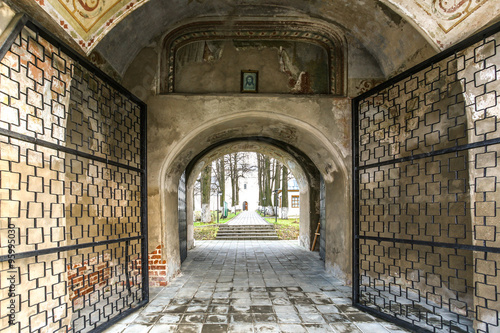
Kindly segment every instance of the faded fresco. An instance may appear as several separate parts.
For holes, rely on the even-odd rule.
[[[194,42],[180,48],[176,54],[175,69],[175,81],[176,92],[239,92],[241,70],[259,70],[259,92],[274,93],[315,94],[327,94],[329,90],[329,79],[328,56],[326,50],[318,45],[300,42],[278,41],[257,41],[234,40],[230,41],[204,41]]]
[[[112,27],[131,12],[149,0],[35,0],[40,6],[58,22],[78,43],[84,51],[89,52],[104,36]]]
[[[491,14],[500,10],[500,2],[497,0],[419,0],[412,1],[392,0],[384,0],[382,1],[396,7],[395,9],[399,12],[415,22],[428,36],[435,44],[440,49],[444,49],[454,44],[464,37],[469,35],[471,31],[481,28],[485,23],[494,18]]]

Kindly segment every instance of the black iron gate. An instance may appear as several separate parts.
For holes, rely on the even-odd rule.
[[[500,213],[500,125],[500,24],[489,29],[436,56],[355,99],[353,105],[354,225],[353,302],[358,308],[416,331],[447,332],[498,332],[500,304]]]
[[[10,34],[1,47],[0,80],[0,253],[1,290],[0,295],[2,331],[7,324],[13,332],[76,332],[99,331],[148,302],[147,246],[146,193],[146,106],[114,81],[64,45],[38,25],[22,17],[9,26]]]
[[[187,215],[186,194],[187,196],[186,189],[186,174],[184,171],[179,182],[178,193],[178,210],[179,232],[180,256],[181,264],[187,257]]]

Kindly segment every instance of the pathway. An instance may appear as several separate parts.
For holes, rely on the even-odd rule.
[[[170,285],[161,289],[153,288],[154,296],[147,306],[108,329],[105,333],[134,333],[199,332],[203,333],[242,332],[246,333],[259,332],[315,332],[319,333],[334,332],[374,333],[407,332],[394,325],[377,319],[350,306],[351,288],[324,271],[324,264],[319,258],[317,252],[310,252],[298,246],[296,241],[197,241],[196,249],[189,251],[186,261],[182,264],[182,274],[172,281]]]
[[[243,211],[234,218],[227,223],[225,224],[230,225],[253,225],[270,224],[262,218],[258,213],[254,212],[247,211]]]

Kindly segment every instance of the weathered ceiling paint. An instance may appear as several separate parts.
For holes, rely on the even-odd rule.
[[[107,33],[129,14],[138,8],[149,0],[35,0],[35,2],[55,20],[78,44],[87,55]]]
[[[411,22],[419,29],[424,32],[424,36],[435,45],[438,50],[443,50],[456,43],[474,32],[479,30],[497,18],[500,11],[500,1],[496,0],[415,0],[411,1],[399,0],[381,0],[399,14]]]
[[[416,0],[412,1],[400,0],[379,0],[393,9],[399,16],[403,16],[415,26],[425,33],[427,39],[433,43],[438,49],[443,49],[458,41],[473,30],[479,29],[495,17],[492,13],[497,13],[500,9],[500,2],[496,0]],[[85,52],[89,53],[105,35],[127,16],[150,0],[35,0],[38,5],[63,27],[75,40]],[[348,8],[351,4],[355,7],[354,1],[346,2],[339,6],[340,1],[333,1],[325,6],[330,10],[343,6],[344,12],[349,12]],[[184,4],[188,6],[207,3],[209,2],[204,0],[186,0]],[[214,7],[222,8],[229,5],[227,1],[211,1]],[[155,1],[155,7],[164,7],[165,1]],[[237,4],[245,4],[249,1],[241,0]],[[252,1],[255,6],[260,1]],[[376,3],[376,0],[366,1]],[[314,1],[306,1],[312,4]]]

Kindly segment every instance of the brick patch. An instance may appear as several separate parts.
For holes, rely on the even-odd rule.
[[[167,286],[167,267],[166,260],[162,260],[161,254],[163,249],[162,250],[163,245],[158,245],[155,250],[148,255],[149,279],[149,286]]]

